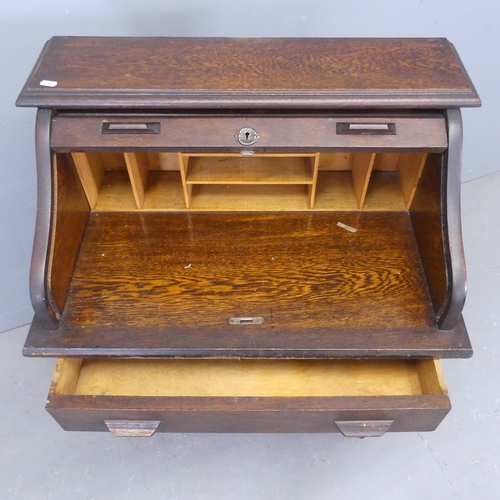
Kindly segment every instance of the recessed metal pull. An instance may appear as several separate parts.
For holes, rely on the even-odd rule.
[[[133,420],[105,420],[104,423],[112,434],[116,437],[149,437],[153,435],[161,423],[161,421]]]
[[[130,122],[116,122],[112,123],[108,122],[102,122],[101,134],[161,134],[161,123],[159,122],[138,123]]]
[[[394,422],[393,420],[380,420],[376,421],[334,421],[342,434],[346,437],[356,437],[360,438],[369,437],[381,437],[387,432]]]
[[[263,324],[264,322],[264,318],[262,317],[236,317],[228,319],[229,323],[229,324],[236,325],[257,324]]]
[[[395,123],[360,123],[338,122],[336,126],[336,133],[339,135],[347,134],[372,135],[396,135],[396,127]]]

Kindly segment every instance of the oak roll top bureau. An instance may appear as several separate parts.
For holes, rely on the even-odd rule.
[[[473,353],[461,314],[467,288],[460,222],[460,182],[462,139],[460,107],[480,105],[480,100],[452,45],[446,39],[286,39],[53,37],[46,45],[16,104],[37,107],[36,140],[38,207],[30,286],[35,316],[23,351],[26,356],[58,356],[47,408],[64,429],[109,431],[118,436],[148,436],[158,432],[341,432],[347,436],[381,436],[387,431],[433,431],[451,408],[439,358],[467,358]]]

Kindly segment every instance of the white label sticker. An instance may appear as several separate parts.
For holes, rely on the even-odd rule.
[[[42,80],[40,83],[41,86],[52,87],[58,86],[56,81],[46,80]]]
[[[346,230],[354,233],[357,232],[357,229],[353,227],[347,225],[341,222],[338,222],[337,225],[338,226]]]

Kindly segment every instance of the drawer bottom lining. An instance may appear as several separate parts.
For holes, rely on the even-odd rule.
[[[259,360],[127,359],[123,360],[109,359],[98,359],[60,358],[58,362],[53,382],[53,393],[60,395],[97,396],[199,397],[332,397],[355,396],[410,396],[447,394],[439,360],[339,360],[322,361],[310,360]]]

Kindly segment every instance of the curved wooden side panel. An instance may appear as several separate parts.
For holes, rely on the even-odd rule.
[[[446,259],[447,289],[444,300],[437,314],[438,326],[443,330],[450,330],[456,325],[461,316],[466,297],[467,286],[466,281],[466,269],[462,238],[460,197],[462,157],[462,146],[463,138],[461,113],[459,109],[452,109],[445,112],[447,122],[449,146],[445,158],[443,175],[445,179],[442,196],[443,238]]]
[[[36,316],[45,329],[56,329],[59,325],[59,311],[52,298],[47,281],[48,265],[50,252],[53,203],[52,180],[52,166],[50,144],[51,123],[53,110],[49,109],[41,109],[37,112],[35,135],[37,171],[37,210],[34,242],[30,273],[30,292],[32,305]]]
[[[434,311],[435,321],[437,321],[437,314],[445,300],[448,288],[446,259],[447,253],[443,239],[443,213],[445,209],[442,199],[443,186],[445,179],[443,174],[444,168],[444,162],[443,155],[433,153],[428,155],[410,209],[413,228]]]
[[[55,329],[59,327],[59,320],[65,305],[67,294],[89,214],[89,207],[76,173],[75,167],[69,155],[53,156],[50,147],[51,124],[53,115],[52,110],[38,110],[36,125],[36,151],[38,188],[37,197],[37,214],[34,243],[30,275],[30,287],[31,299],[35,314],[44,329]]]
[[[445,112],[448,135],[448,150],[443,154],[429,153],[410,209],[414,232],[434,309],[437,326],[442,330],[450,331],[455,327],[460,319],[466,295],[466,274],[461,229],[460,202],[462,141],[462,126],[460,110],[449,110]]]
[[[53,158],[52,166],[53,178],[53,211],[51,229],[51,245],[48,263],[48,272],[47,277],[50,294],[57,309],[63,313],[69,289],[78,257],[83,237],[88,221],[90,209],[86,196],[77,174],[76,168],[70,154],[55,154]]]

